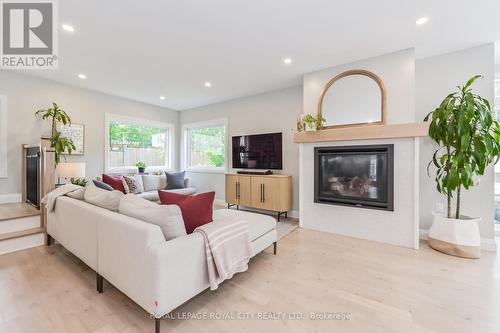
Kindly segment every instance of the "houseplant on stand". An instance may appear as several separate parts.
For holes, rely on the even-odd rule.
[[[490,104],[487,100],[472,92],[471,87],[475,80],[482,77],[477,75],[467,81],[463,87],[458,87],[458,91],[450,94],[441,102],[440,106],[426,116],[424,121],[430,121],[429,135],[439,146],[428,166],[428,171],[432,164],[436,167],[436,176],[437,190],[447,196],[447,211],[445,215],[435,213],[433,223],[429,231],[429,245],[436,250],[452,255],[468,258],[480,258],[480,237],[478,223],[482,219],[465,216],[461,214],[461,190],[466,190],[477,184],[489,164],[497,161],[500,155],[500,125],[494,117]],[[455,209],[452,214],[452,197],[455,201]]]
[[[35,116],[41,115],[43,120],[49,119],[51,122],[51,135],[50,140],[51,146],[55,151],[55,161],[56,167],[60,162],[60,157],[62,153],[66,152],[69,154],[76,149],[72,140],[68,138],[62,137],[60,132],[57,131],[57,122],[61,122],[65,125],[71,124],[71,119],[67,113],[59,107],[56,103],[52,103],[52,107],[45,109],[41,109],[35,112]]]

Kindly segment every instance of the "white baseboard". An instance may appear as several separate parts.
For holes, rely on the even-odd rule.
[[[21,193],[15,193],[11,194],[6,194],[0,195],[0,204],[9,203],[16,203],[21,202],[22,198],[22,197]]]
[[[214,201],[214,205],[217,206],[226,206],[225,200],[219,199],[215,199]]]
[[[497,245],[495,239],[481,238],[481,249],[486,251],[493,252],[497,252]]]
[[[424,240],[428,240],[428,229],[419,229],[419,239]]]
[[[485,238],[481,238],[481,249],[485,251],[493,252],[497,252],[497,245],[494,239]],[[428,229],[419,229],[419,238],[423,240],[427,240],[428,238]]]

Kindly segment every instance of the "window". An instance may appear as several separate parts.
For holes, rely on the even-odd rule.
[[[149,170],[170,169],[171,165],[171,158],[173,130],[173,125],[169,124],[150,121],[109,114],[106,114],[106,170],[121,171],[136,169],[135,164],[138,162],[144,162]]]
[[[225,171],[226,167],[226,120],[218,120],[202,123],[188,124],[183,126],[184,131],[184,165],[188,170],[211,171]]]

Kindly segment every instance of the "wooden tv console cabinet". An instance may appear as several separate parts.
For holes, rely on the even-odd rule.
[[[229,207],[236,206],[238,210],[240,205],[246,207],[267,210],[277,212],[278,222],[282,214],[287,218],[287,213],[292,207],[292,177],[287,175],[262,175],[240,174],[226,174],[225,179],[225,200]]]

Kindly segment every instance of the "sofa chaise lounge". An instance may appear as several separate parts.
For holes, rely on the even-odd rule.
[[[96,271],[98,293],[103,291],[103,278],[120,290],[155,318],[155,331],[160,332],[160,318],[209,287],[204,241],[202,234],[196,233],[166,241],[159,226],[105,209],[93,205],[84,201],[64,196],[57,199],[54,211],[48,213],[47,222],[47,231],[50,244],[54,239]],[[254,256],[273,244],[276,255],[277,236],[275,219],[269,216],[233,210],[223,209],[214,211],[213,218],[215,222],[228,219],[236,222],[244,219],[248,224],[252,251]]]

